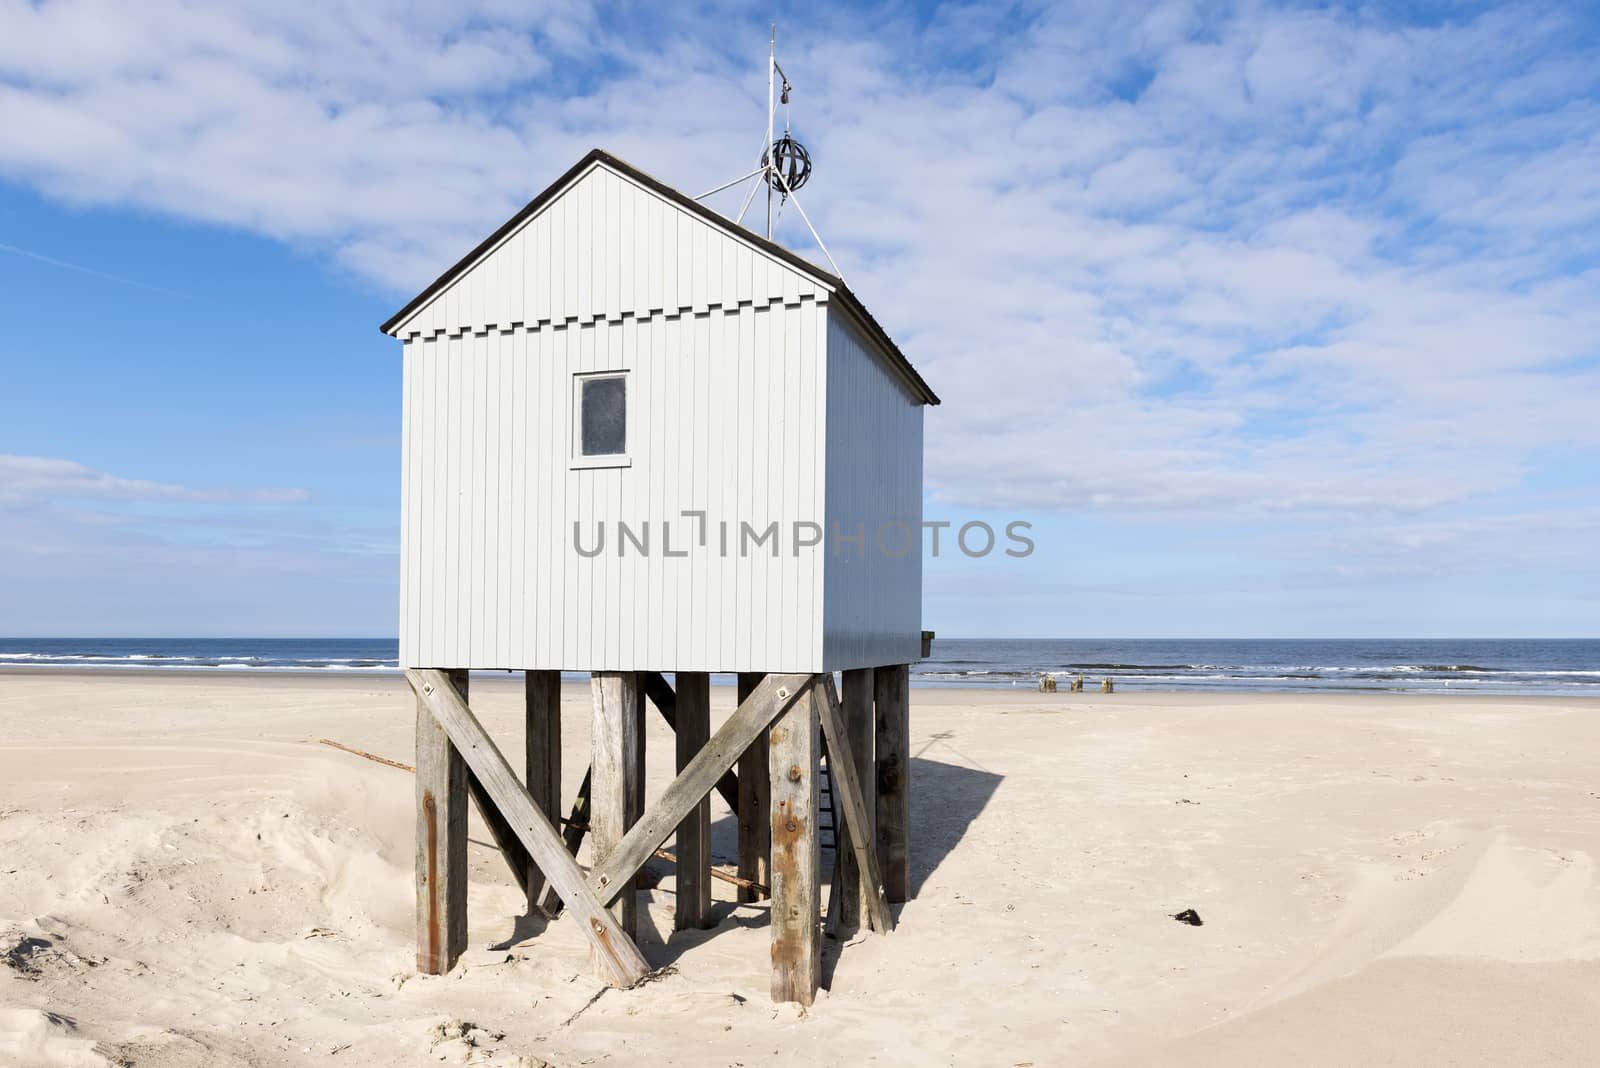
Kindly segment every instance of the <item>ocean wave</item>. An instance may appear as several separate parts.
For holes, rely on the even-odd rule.
[[[1127,663],[1089,663],[1070,663],[1064,666],[1069,670],[1191,670],[1203,666],[1186,664],[1149,664]]]
[[[90,657],[68,657],[39,654],[35,656],[8,655],[4,659],[26,663],[28,669],[93,670],[140,669],[151,671],[192,670],[307,672],[316,671],[378,671],[391,672],[400,670],[397,661],[359,660],[267,663],[257,659],[241,662],[237,659],[223,663],[226,658],[186,657],[164,657],[159,665],[132,658]]]

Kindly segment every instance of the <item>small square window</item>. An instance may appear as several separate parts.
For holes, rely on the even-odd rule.
[[[597,374],[579,374],[574,379],[574,419],[575,423],[573,467],[628,466],[627,433],[628,423],[627,402],[628,384],[626,373],[609,372]]]
[[[626,454],[626,384],[622,377],[591,377],[582,382],[581,454],[585,456],[617,455]]]

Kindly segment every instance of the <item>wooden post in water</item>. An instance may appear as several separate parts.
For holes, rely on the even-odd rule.
[[[909,665],[880,666],[874,673],[877,850],[889,902],[905,902],[910,897],[910,871],[909,856],[910,812]]]
[[[593,850],[593,866],[599,868],[640,816],[642,795],[638,784],[643,760],[638,682],[634,672],[594,672],[591,677],[592,718],[591,743],[590,831]],[[631,939],[637,936],[637,896],[631,887],[619,895],[609,908],[622,932]]]
[[[811,1005],[820,982],[821,949],[820,914],[820,838],[818,834],[820,733],[818,714],[812,699],[797,702],[775,722],[767,735],[771,790],[771,992],[774,1001]]]
[[[426,974],[446,974],[467,946],[467,854],[468,768],[442,727],[419,696],[416,709],[416,772],[417,824],[415,866],[416,893],[417,971]],[[449,671],[448,678],[464,696],[468,690],[468,672]]]
[[[738,876],[762,885],[770,885],[770,857],[771,845],[769,815],[770,802],[769,766],[767,732],[762,732],[759,738],[740,759],[738,765],[738,805],[736,815],[738,830]],[[742,705],[764,677],[763,673],[741,672],[737,680],[737,698]],[[753,889],[741,888],[737,897],[742,903],[760,900],[761,895]]]
[[[706,795],[678,826],[676,841],[676,897],[674,926],[677,931],[709,926],[711,863],[710,834],[710,800]],[[681,774],[710,738],[709,674],[702,672],[677,672],[676,677],[675,727],[676,737],[676,771]]]
[[[547,670],[530,670],[525,672],[525,780],[530,794],[541,811],[557,826],[561,814],[561,759],[560,672]],[[548,884],[542,872],[530,859],[526,881],[527,906],[530,913],[542,908]]]
[[[868,818],[875,818],[876,778],[875,761],[874,672],[871,668],[842,671],[841,707]],[[869,892],[851,846],[852,836],[849,828],[841,823],[838,840],[835,845],[837,883],[832,892],[827,927],[831,936],[842,936],[857,930],[863,925],[865,910],[865,895]],[[832,765],[839,755],[830,752],[830,768],[837,782],[837,768]],[[871,846],[873,838],[867,837],[867,844]]]

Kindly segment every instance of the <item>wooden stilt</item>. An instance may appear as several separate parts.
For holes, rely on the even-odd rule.
[[[527,894],[529,873],[533,866],[526,850],[511,827],[477,779],[469,770],[468,777],[468,788],[469,794],[509,870],[520,889]]]
[[[436,670],[406,669],[405,677],[500,811],[506,815],[507,822],[569,909],[573,910],[605,980],[615,986],[631,987],[651,971],[633,941],[621,930],[613,916],[588,885],[584,875],[565,848],[556,829],[534,803],[521,781],[444,673]],[[637,866],[627,869],[630,876]]]
[[[419,695],[416,722],[416,790],[418,818],[416,842],[417,971],[426,974],[443,974],[449,971],[467,945],[467,850],[468,768],[446,732]],[[448,673],[459,690],[466,690],[466,671]]]
[[[525,773],[528,790],[536,805],[553,823],[561,813],[561,741],[559,672],[545,670],[525,672]],[[549,887],[542,872],[530,861],[525,885],[527,905],[530,912],[541,908]]]
[[[872,669],[846,670],[842,674],[842,710],[867,816],[871,820],[875,815],[874,722],[874,673]],[[867,889],[852,847],[851,830],[841,824],[834,869],[834,880],[828,916],[829,934],[842,936],[859,929],[863,921]],[[840,755],[830,752],[830,769],[836,773]],[[874,838],[868,837],[865,841],[870,845]]]
[[[590,884],[602,901],[609,903],[710,791],[718,780],[783,713],[800,701],[809,699],[815,676],[798,674],[774,674],[765,676],[759,686],[718,729],[704,748],[695,756],[609,856],[590,871]]]
[[[566,850],[570,856],[576,857],[588,828],[590,813],[590,799],[592,772],[592,766],[585,773],[564,828],[561,832]],[[552,918],[558,915],[563,907],[563,903],[553,886],[547,890],[541,907],[545,914]]]
[[[495,803],[469,768],[467,775],[468,792],[502,857],[519,887],[532,900],[529,890],[529,879],[537,877],[537,872],[525,848]],[[463,669],[445,673],[465,701],[469,690],[469,673]]]
[[[675,930],[702,928],[709,924],[711,863],[710,838],[710,800],[706,796],[678,826],[676,844],[676,893]],[[680,672],[676,676],[676,768],[681,774],[710,739],[709,695],[709,674]]]
[[[646,739],[645,722],[647,710],[642,681],[642,673],[630,673],[634,691],[633,704],[635,723],[634,730],[638,741],[633,754],[633,766],[629,775],[631,796],[626,826],[630,828],[636,823],[644,811],[646,786],[645,760],[646,756]],[[636,879],[636,890],[650,890],[645,873],[641,870]]]
[[[803,700],[793,705],[769,730],[770,821],[772,856],[771,962],[771,991],[774,1001],[811,1005],[820,982],[820,839],[818,833],[819,799],[818,765],[820,754],[819,717],[813,700]]]
[[[908,664],[877,667],[875,674],[875,730],[877,851],[885,882],[885,891],[890,902],[905,902],[910,896],[909,840],[910,836],[910,747],[909,733]]]
[[[575,798],[563,835],[569,853],[575,857],[579,851],[583,838],[587,831],[591,810],[590,801],[593,769],[591,764],[580,785],[578,794]]]
[[[591,682],[592,701],[590,830],[595,868],[603,865],[640,814],[642,797],[637,782],[642,756],[637,676],[631,672],[595,672]],[[637,901],[631,887],[618,895],[610,910],[621,930],[632,939],[637,933]],[[635,872],[629,871],[627,878],[631,884]]]
[[[853,750],[831,674],[815,676],[820,681],[810,689],[821,723],[821,729],[831,760],[837,755],[838,765],[834,772],[833,790],[844,825],[853,832],[848,840],[865,885],[865,912],[872,929],[880,933],[889,933],[894,925],[888,902],[883,892],[883,877],[877,854],[870,841],[871,819],[863,802],[863,789],[856,772]]]
[[[669,728],[676,730],[676,697],[672,688],[660,672],[639,672],[644,692],[649,701],[655,705]],[[730,770],[723,775],[716,785],[717,792],[723,797],[731,812],[737,813],[739,809],[737,779],[736,774]]]
[[[759,738],[740,759],[738,765],[738,802],[736,813],[738,824],[738,873],[740,877],[764,885],[770,885],[770,789],[766,731]],[[737,681],[737,695],[741,704],[752,694],[764,676],[760,673],[739,673]],[[761,895],[753,889],[741,888],[738,896],[741,903],[760,900]]]

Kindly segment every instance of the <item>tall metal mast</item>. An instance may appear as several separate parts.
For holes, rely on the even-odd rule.
[[[766,238],[772,241],[775,221],[772,202],[775,191],[780,197],[780,206],[792,200],[802,219],[836,275],[843,279],[843,275],[800,204],[796,191],[805,183],[811,172],[811,161],[804,147],[789,134],[787,116],[785,134],[781,139],[775,139],[775,107],[780,102],[787,106],[792,88],[785,73],[776,61],[775,28],[773,24],[769,41],[768,74],[768,102],[764,145],[756,169],[740,177],[709,190],[694,199],[701,200],[754,178],[758,181],[746,195],[735,223],[741,225],[759,186],[766,185]],[[778,88],[781,77],[781,97]]]
[[[767,127],[763,162],[769,174],[775,162],[772,158],[773,133],[775,111],[774,102],[775,79],[777,66],[775,56],[775,24],[772,24],[769,49]],[[773,232],[772,205],[772,183],[767,181],[766,209],[767,213],[766,236],[771,241]]]

